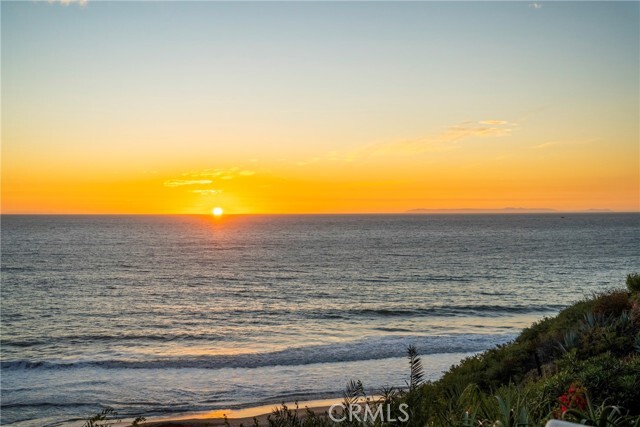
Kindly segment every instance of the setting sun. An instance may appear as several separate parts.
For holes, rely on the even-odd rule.
[[[217,217],[222,216],[223,212],[223,209],[219,207],[215,207],[212,211],[212,214]]]

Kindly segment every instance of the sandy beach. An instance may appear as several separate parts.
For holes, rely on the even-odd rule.
[[[254,425],[254,417],[259,424],[264,426],[268,425],[267,417],[271,414],[274,409],[280,406],[280,404],[269,404],[240,409],[228,409],[218,410],[197,414],[191,414],[180,417],[172,416],[164,418],[153,418],[142,424],[147,427],[179,427],[202,426],[225,426],[225,415],[230,426],[235,427],[242,425],[247,426]],[[297,411],[300,417],[304,417],[307,408],[311,409],[317,414],[321,414],[328,411],[332,404],[343,401],[339,398],[327,399],[298,402],[298,407]],[[295,407],[295,402],[285,402],[292,411]]]

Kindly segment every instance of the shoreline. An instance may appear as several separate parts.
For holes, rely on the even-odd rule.
[[[140,425],[147,427],[182,427],[225,426],[225,415],[230,426],[237,427],[241,425],[250,426],[254,424],[254,418],[262,425],[268,425],[267,417],[272,413],[275,408],[281,407],[282,403],[275,403],[273,404],[261,405],[238,409],[225,409],[185,414],[181,416],[154,417],[149,419]],[[317,415],[328,411],[331,406],[336,403],[343,402],[341,397],[312,400],[298,402],[298,408],[295,410],[295,402],[284,402],[290,409],[303,416],[307,408],[313,410]]]

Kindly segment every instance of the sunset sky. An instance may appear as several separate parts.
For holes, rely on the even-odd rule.
[[[261,2],[96,2],[78,3],[2,1],[2,213],[208,213],[217,205],[229,213],[314,213],[403,212],[410,209],[501,208],[509,206],[566,210],[603,209],[637,212],[640,208],[640,68],[639,2],[473,2],[371,2],[283,3]]]

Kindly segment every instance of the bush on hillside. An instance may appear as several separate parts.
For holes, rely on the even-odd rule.
[[[628,292],[624,290],[616,290],[596,296],[596,299],[593,308],[593,312],[598,314],[619,316],[624,311],[628,311],[631,307],[631,303]]]
[[[636,293],[640,292],[640,273],[632,273],[627,275],[626,282],[627,287],[630,292]]]

